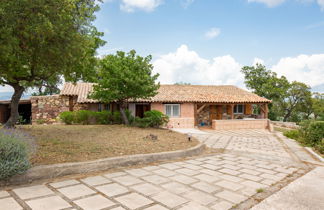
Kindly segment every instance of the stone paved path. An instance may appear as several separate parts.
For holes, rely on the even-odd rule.
[[[188,160],[119,171],[114,173],[104,173],[97,176],[92,176],[82,179],[72,179],[56,182],[17,188],[5,191],[0,191],[0,210],[23,209],[47,210],[66,209],[87,209],[91,210],[102,209],[112,209],[116,210],[131,209],[161,210],[166,209],[196,210],[213,209],[229,209],[257,193],[257,189],[265,189],[283,179],[298,170],[298,165],[293,160],[282,144],[269,131],[257,131],[215,132],[193,134],[211,148],[225,148],[225,153],[193,158]]]

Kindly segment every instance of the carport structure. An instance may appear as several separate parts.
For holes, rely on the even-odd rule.
[[[31,121],[31,103],[30,99],[23,99],[19,101],[19,105],[18,110],[19,114],[21,117],[21,123],[25,124],[29,124]],[[0,124],[2,124],[6,123],[10,116],[10,112],[11,108],[10,109],[11,100],[1,100],[0,103]]]

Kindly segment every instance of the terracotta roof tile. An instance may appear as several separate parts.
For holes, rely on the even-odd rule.
[[[270,103],[271,101],[267,99],[247,91],[231,85],[210,86],[200,85],[161,85],[158,91],[158,94],[150,99],[136,100],[139,102],[190,102],[213,103]],[[63,88],[60,94],[65,95],[78,96],[78,103],[93,103],[98,101],[92,99],[88,99],[88,95],[93,89],[94,83],[78,83],[75,85],[71,83],[66,83]]]

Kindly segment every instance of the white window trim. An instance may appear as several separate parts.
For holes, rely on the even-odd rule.
[[[177,116],[173,116],[173,108],[171,108],[171,114],[172,112],[171,116],[168,117],[173,118],[180,118],[181,114],[181,104],[168,104],[164,104],[164,112],[166,115],[166,109],[167,105],[175,106],[176,105],[179,107],[179,115]]]
[[[233,113],[236,114],[244,114],[245,107],[244,104],[237,104],[234,106],[234,108]],[[235,110],[235,106],[238,107],[238,105],[241,105],[242,107],[242,112],[236,112],[239,110]]]

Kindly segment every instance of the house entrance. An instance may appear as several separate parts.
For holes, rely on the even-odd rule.
[[[144,113],[147,111],[150,111],[150,105],[148,104],[136,104],[135,112],[135,116],[138,117],[142,118],[144,117]]]

